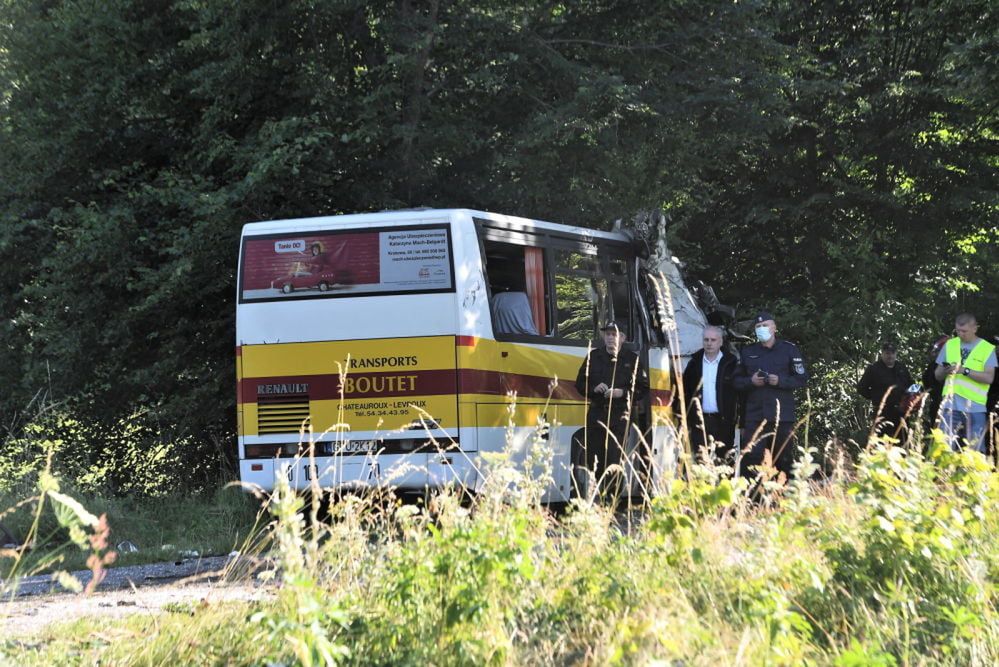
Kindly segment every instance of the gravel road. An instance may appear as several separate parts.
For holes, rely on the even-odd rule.
[[[226,556],[112,568],[92,595],[69,593],[50,575],[28,577],[20,581],[15,594],[0,600],[0,637],[29,639],[54,622],[63,622],[89,616],[119,618],[137,613],[160,613],[169,605],[190,603],[263,600],[273,595],[273,588],[262,586],[252,574],[262,564]],[[89,570],[71,573],[86,586],[91,576]]]

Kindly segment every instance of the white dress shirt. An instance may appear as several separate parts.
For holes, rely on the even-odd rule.
[[[720,350],[714,360],[709,360],[706,355],[703,357],[702,368],[702,397],[701,404],[703,413],[707,414],[720,412],[716,392],[716,385],[717,375],[723,353]]]

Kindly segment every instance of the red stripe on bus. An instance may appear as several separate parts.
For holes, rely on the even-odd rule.
[[[527,398],[552,398],[562,400],[583,400],[572,381],[559,380],[556,387],[552,387],[554,381],[547,377],[513,373],[472,369],[461,369],[459,373],[459,386],[462,393],[494,395],[503,396],[513,391],[520,397]]]
[[[344,398],[393,397],[439,395],[453,395],[457,391],[455,371],[451,368],[405,372],[386,372],[364,373],[353,372],[346,376],[342,394]],[[256,403],[260,397],[274,399],[285,398],[289,399],[330,400],[341,398],[341,383],[339,374],[245,378],[239,381],[238,398],[239,403]]]
[[[673,391],[668,389],[665,390],[652,388],[650,392],[651,401],[653,405],[671,405],[673,395]]]
[[[477,341],[476,337],[472,336],[458,335],[456,338],[456,345],[466,347],[475,347]]]
[[[573,381],[561,379],[553,387],[553,380],[548,377],[478,369],[438,369],[406,372],[351,373],[347,376],[344,397],[349,399],[358,398],[451,395],[456,393],[501,396],[514,392],[520,397],[579,401],[584,399],[577,391]],[[256,403],[259,397],[318,400],[335,400],[341,397],[340,376],[336,374],[245,378],[238,382],[238,403]],[[652,404],[669,405],[672,399],[672,390],[651,389]]]
[[[241,346],[236,346],[235,351],[236,356],[241,356],[242,352]]]

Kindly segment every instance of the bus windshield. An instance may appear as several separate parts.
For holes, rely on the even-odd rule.
[[[321,297],[440,292],[454,291],[450,230],[445,224],[403,227],[286,233],[247,237],[244,242],[239,292],[240,302],[264,301]]]

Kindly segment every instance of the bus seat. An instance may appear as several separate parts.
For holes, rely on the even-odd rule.
[[[491,302],[493,313],[493,318],[497,334],[520,334],[539,335],[533,320],[531,308],[526,292],[511,291],[509,292],[500,292],[493,295]]]

